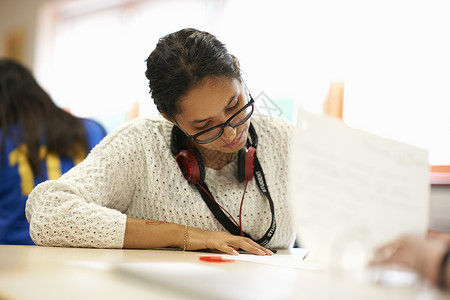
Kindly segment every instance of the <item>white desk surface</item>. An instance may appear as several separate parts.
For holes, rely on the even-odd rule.
[[[0,299],[50,299],[205,299],[384,299],[449,299],[450,295],[419,285],[395,287],[378,284],[364,280],[334,275],[323,270],[309,270],[237,260],[233,262],[224,263],[204,262],[199,260],[199,256],[211,254],[203,252],[184,252],[172,249],[158,250],[89,249],[30,246],[10,246],[0,245]],[[154,278],[143,279],[118,271],[115,266],[134,262],[146,264],[162,263],[162,265],[190,266],[186,272],[174,272],[173,279],[188,282],[202,286],[205,293],[201,295],[174,284],[162,283]],[[220,271],[222,275],[218,277],[212,276],[197,276],[188,272],[192,266]],[[288,249],[275,254],[293,254]],[[221,295],[216,295],[221,291],[227,291]]]

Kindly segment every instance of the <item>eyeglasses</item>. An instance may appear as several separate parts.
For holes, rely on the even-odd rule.
[[[250,101],[243,107],[237,112],[230,117],[225,123],[221,124],[200,132],[194,135],[188,135],[189,138],[200,144],[205,144],[210,143],[218,139],[223,133],[225,128],[229,126],[235,128],[243,124],[250,118],[253,113],[254,109],[254,100],[250,94]]]

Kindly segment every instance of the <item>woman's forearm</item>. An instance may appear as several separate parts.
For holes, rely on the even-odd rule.
[[[150,248],[173,247],[178,247],[183,248],[184,233],[185,227],[181,225],[159,221],[145,220],[127,217],[123,248]]]
[[[123,248],[157,248],[174,246],[186,250],[213,249],[226,253],[234,255],[239,254],[236,250],[241,249],[257,255],[270,255],[274,254],[270,250],[266,249],[250,239],[245,237],[231,235],[230,233],[221,231],[209,231],[177,224],[158,221],[135,219],[137,218],[127,218]]]

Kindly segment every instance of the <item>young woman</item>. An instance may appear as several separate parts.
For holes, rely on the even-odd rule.
[[[29,225],[25,217],[25,205],[28,195],[36,185],[48,179],[56,179],[79,162],[83,160],[90,149],[94,146],[107,134],[101,125],[91,120],[76,118],[55,105],[49,96],[38,84],[30,71],[17,62],[7,59],[0,59],[0,184],[0,244],[33,244],[29,232]]]
[[[280,118],[253,116],[254,102],[242,80],[237,60],[227,52],[226,47],[211,34],[193,29],[185,29],[163,36],[148,58],[146,74],[154,102],[164,118],[134,120],[109,135],[90,154],[85,161],[57,180],[44,183],[33,190],[27,204],[26,213],[31,225],[31,236],[36,243],[42,245],[110,248],[140,248],[179,247],[184,250],[213,249],[236,255],[238,248],[261,256],[273,254],[268,248],[287,248],[293,245],[295,235],[292,215],[287,197],[287,176],[292,125]]]

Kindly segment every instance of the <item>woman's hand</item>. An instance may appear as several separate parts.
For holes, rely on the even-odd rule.
[[[237,249],[241,249],[256,255],[272,255],[273,252],[261,246],[249,238],[233,235],[227,232],[214,231],[210,231],[189,227],[188,229],[186,243],[186,250],[212,249],[221,251],[222,252],[233,255],[238,255]],[[180,248],[184,248],[184,243],[182,244]]]
[[[380,265],[395,264],[405,266],[417,272],[431,283],[436,285],[438,280],[439,269],[442,258],[447,248],[448,243],[448,239],[438,235],[434,235],[425,239],[421,237],[417,237],[409,235],[404,236],[383,246],[376,251],[374,258],[370,265]]]

